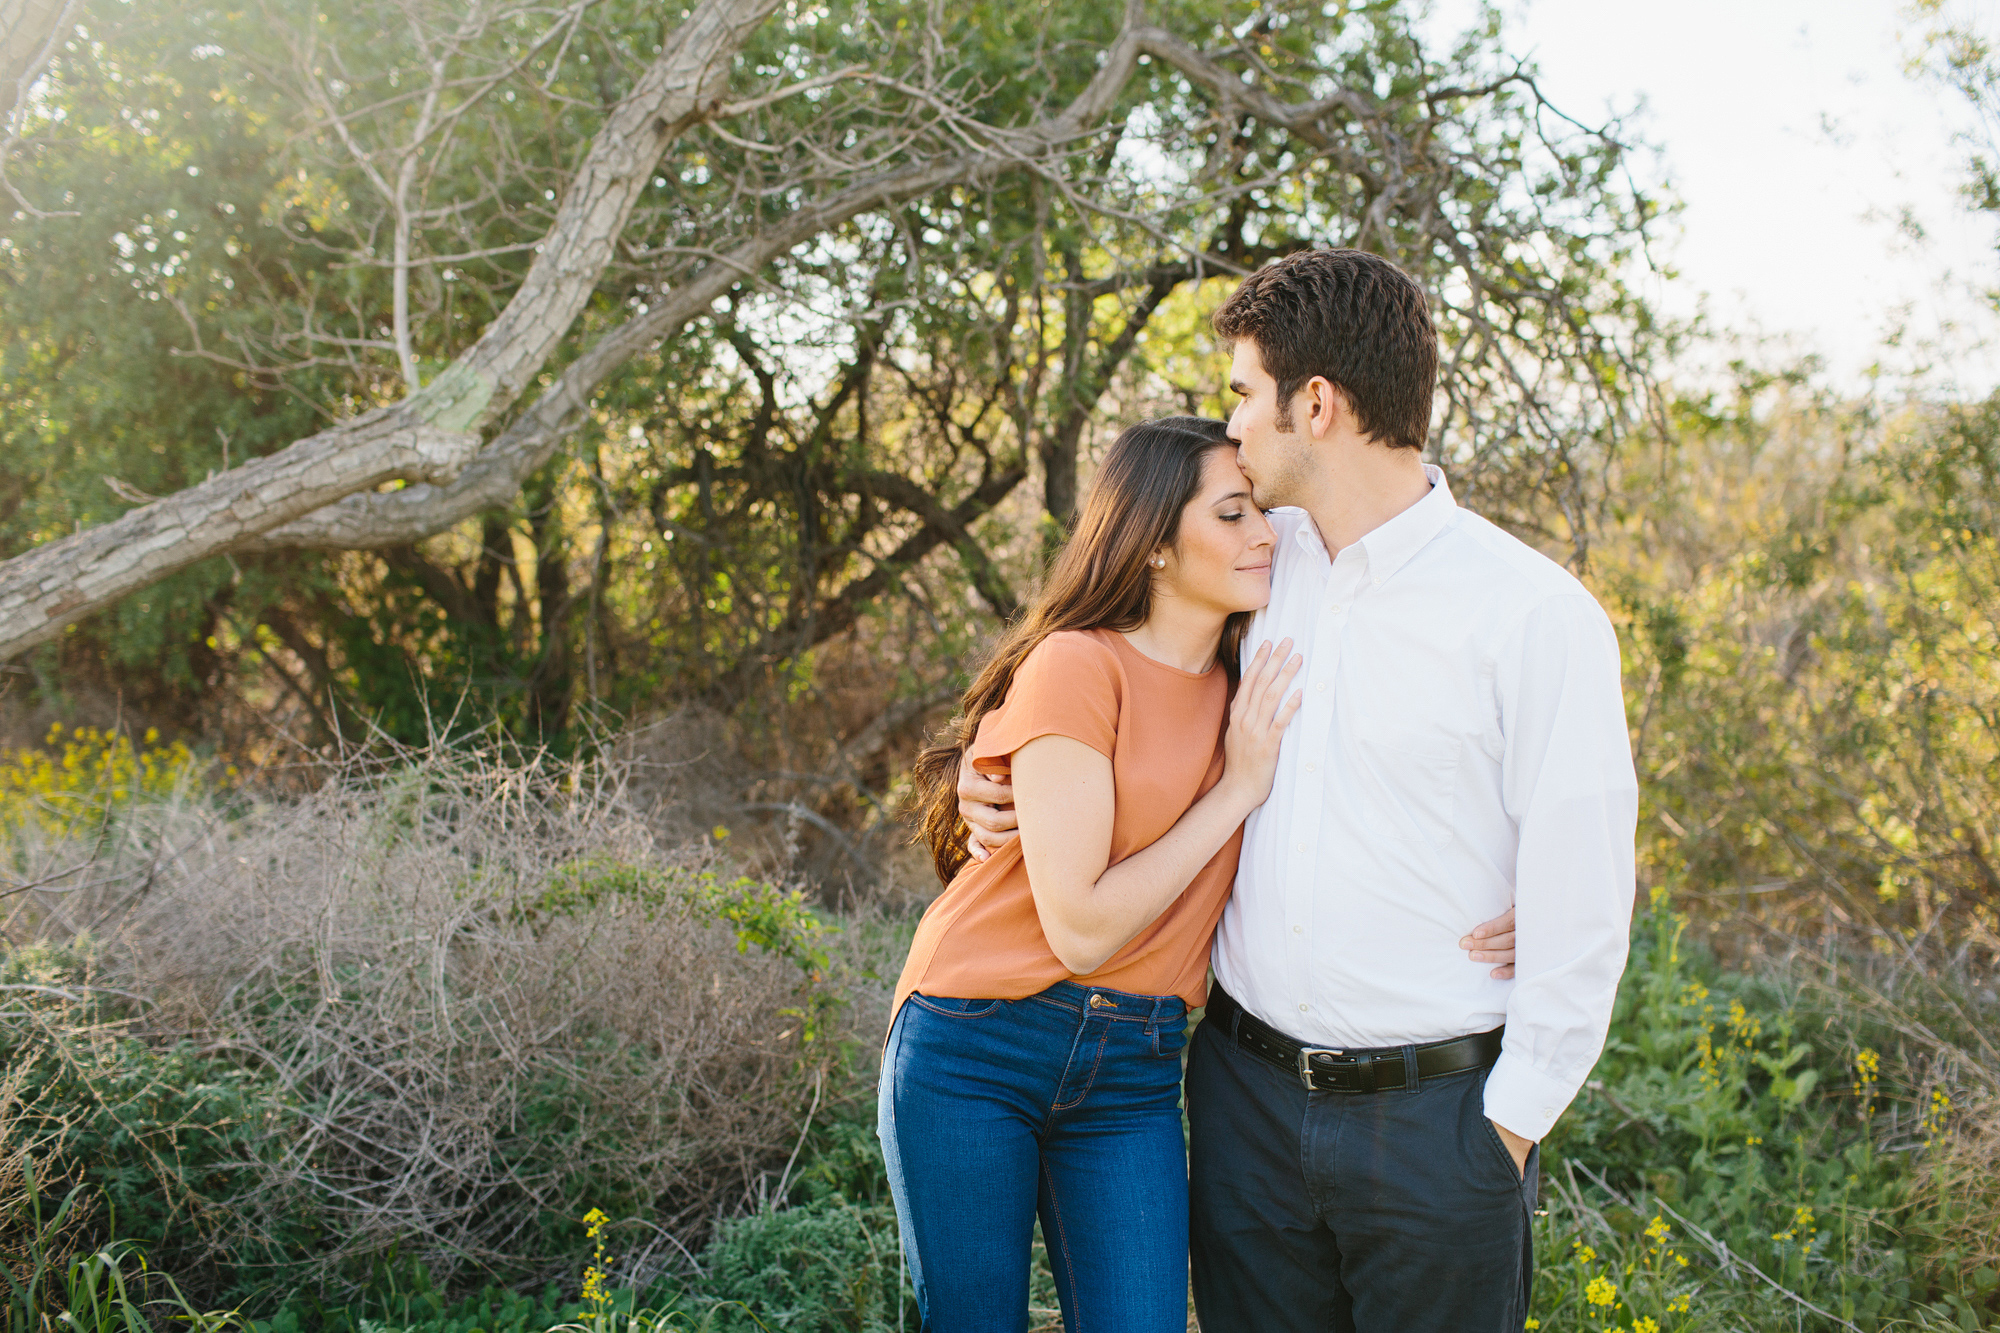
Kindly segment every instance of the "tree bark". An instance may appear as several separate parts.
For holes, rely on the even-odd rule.
[[[141,507],[112,522],[43,545],[0,565],[0,659],[57,636],[67,624],[204,558],[230,550],[253,532],[302,516],[356,491],[398,478],[439,476],[455,471],[476,448],[478,437],[412,425],[393,410],[381,410]]]

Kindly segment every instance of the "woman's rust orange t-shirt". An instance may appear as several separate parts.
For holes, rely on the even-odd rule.
[[[1115,796],[1110,864],[1116,864],[1160,839],[1223,774],[1222,736],[1228,701],[1228,680],[1221,665],[1198,675],[1147,658],[1116,631],[1096,630],[1051,634],[1023,660],[1001,705],[984,716],[965,758],[988,770],[1034,739],[1055,734],[1081,741],[1112,760]],[[1018,838],[984,862],[969,862],[924,914],[896,990],[896,1009],[913,991],[940,997],[1019,999],[1073,977],[1045,941]],[[1129,993],[1180,996],[1191,1008],[1203,1005],[1211,940],[1234,880],[1242,836],[1240,828],[1165,911],[1096,971],[1077,980]]]

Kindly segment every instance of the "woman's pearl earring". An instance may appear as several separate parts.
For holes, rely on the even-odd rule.
[[[1164,568],[1165,560],[1157,557],[1150,562],[1155,568]]]

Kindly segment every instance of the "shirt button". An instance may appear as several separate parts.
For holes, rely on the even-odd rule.
[[[1380,578],[1376,578],[1371,581],[1371,586],[1379,587],[1382,581]]]
[[[1553,1119],[1557,1113],[1554,1107],[1544,1107],[1541,1114],[1546,1118]]]
[[[1316,683],[1314,688],[1316,692],[1324,692],[1327,687],[1327,682],[1323,680]]]
[[[1294,925],[1292,929],[1294,934],[1298,934],[1302,935],[1304,933],[1302,925]]]
[[[1301,1012],[1305,1012],[1309,1011],[1309,1005],[1305,1003],[1300,1003],[1298,1007]]]
[[[1342,609],[1339,603],[1330,603],[1327,609],[1331,612],[1337,613]]]
[[[1299,842],[1296,846],[1296,851],[1303,853],[1308,850],[1308,844],[1305,842]]]
[[[1303,767],[1305,772],[1309,774],[1316,772],[1316,765],[1310,762],[1306,762]]]

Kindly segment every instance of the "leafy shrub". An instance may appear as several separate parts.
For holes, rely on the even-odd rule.
[[[751,1333],[755,1330],[851,1330],[855,1333],[882,1333],[918,1326],[914,1298],[904,1294],[895,1212],[886,1204],[857,1204],[833,1194],[799,1207],[763,1212],[725,1223],[704,1258],[707,1276],[693,1291],[715,1303],[705,1316],[717,1333]]]
[[[1584,1092],[1544,1145],[1545,1218],[1538,1227],[1537,1319],[1547,1331],[1661,1333],[1788,1327],[1986,1327],[1992,1288],[1934,1264],[1936,1223],[1913,1206],[1918,1168],[1973,1155],[1930,1110],[1938,1099],[1861,1042],[1852,1016],[1816,1010],[1812,991],[1777,985],[1771,974],[1730,973],[1687,941],[1689,919],[1657,903],[1637,921],[1633,952],[1603,1057]],[[1967,1193],[1993,1200],[1990,1174]]]
[[[39,1188],[44,1200],[81,1186],[76,1214],[99,1239],[138,1243],[169,1267],[191,1269],[214,1257],[208,1241],[226,1228],[231,1205],[256,1184],[290,1115],[275,1081],[183,1040],[157,1044],[138,1037],[136,1020],[121,1014],[119,997],[94,985],[93,948],[86,939],[66,948],[32,945],[0,953],[0,983],[10,987],[13,1004],[0,1021],[0,1061],[8,1068],[6,1145],[41,1162]],[[270,1247],[295,1248],[311,1238],[295,1216],[261,1237],[238,1236],[236,1258],[248,1262]],[[17,1214],[26,1191],[17,1188],[6,1203]]]

